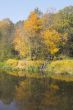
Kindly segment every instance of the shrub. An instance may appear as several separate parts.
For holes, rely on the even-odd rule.
[[[18,60],[14,59],[8,59],[6,62],[7,65],[12,66],[14,67],[18,65]]]

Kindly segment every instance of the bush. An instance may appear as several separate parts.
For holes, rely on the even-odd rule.
[[[18,60],[14,59],[8,59],[6,62],[7,65],[12,66],[14,67],[18,65]]]

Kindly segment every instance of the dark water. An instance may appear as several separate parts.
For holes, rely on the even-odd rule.
[[[28,77],[28,79],[16,77],[9,75],[5,73],[0,73],[0,110],[73,110],[73,82],[64,82],[50,79],[46,78],[40,79],[32,79],[34,78],[30,79]]]

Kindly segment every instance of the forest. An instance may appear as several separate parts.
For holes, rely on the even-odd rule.
[[[45,70],[45,71],[49,71],[55,73],[68,73],[73,74],[73,34],[73,6],[69,6],[56,12],[54,11],[49,11],[44,13],[37,8],[32,11],[29,15],[27,19],[22,21],[18,21],[18,22],[14,24],[10,19],[4,19],[0,21],[0,68],[5,67],[10,67],[25,68],[25,70],[27,66],[32,67],[28,69],[31,71],[32,69],[34,72],[33,65],[35,69],[36,67],[40,68],[40,71],[44,66]],[[46,67],[45,69],[45,65],[47,65]]]

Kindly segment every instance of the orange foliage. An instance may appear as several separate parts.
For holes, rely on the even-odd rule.
[[[34,12],[32,12],[29,17],[24,23],[24,29],[28,31],[29,32],[37,32],[42,29],[41,23],[42,25],[42,19],[38,17],[38,14]]]

